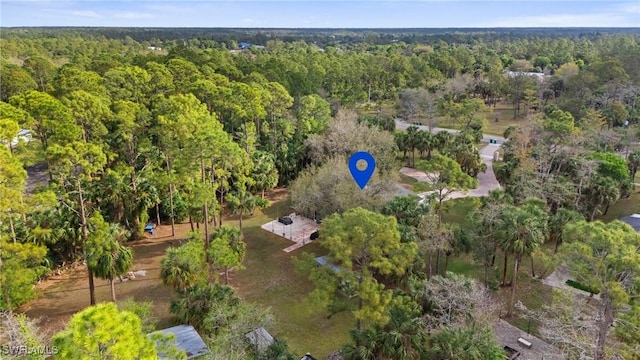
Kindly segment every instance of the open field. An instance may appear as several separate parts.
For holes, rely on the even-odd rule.
[[[606,221],[611,221],[617,219],[621,217],[635,213],[640,213],[640,187],[636,187],[631,195],[629,199],[621,199],[610,207],[606,215],[599,216],[599,219]]]
[[[140,270],[146,270],[146,276],[121,283],[117,280],[115,286],[117,299],[132,297],[139,301],[153,301],[152,310],[158,321],[158,327],[162,328],[173,324],[173,317],[169,312],[169,304],[176,296],[170,287],[163,285],[160,276],[160,260],[164,256],[165,250],[176,238],[185,237],[190,228],[188,224],[178,224],[175,238],[170,236],[171,232],[170,225],[157,228],[154,236],[147,235],[146,239],[131,243],[134,250],[134,260],[133,271]],[[65,272],[59,276],[53,276],[37,285],[42,294],[39,298],[23,306],[19,310],[34,318],[40,318],[44,327],[47,332],[56,332],[62,329],[64,325],[73,314],[90,305],[86,267],[79,266]],[[110,301],[110,289],[107,281],[95,278],[97,303]]]
[[[513,117],[513,105],[503,102],[498,102],[495,107],[488,107],[483,111],[477,113],[478,117],[486,119],[486,126],[482,133],[492,135],[503,136],[505,130],[512,125],[523,125],[528,119],[521,113],[515,120]],[[434,126],[438,127],[454,129],[460,129],[460,124],[453,120],[443,117],[437,117],[434,122]],[[420,122],[424,125],[428,125],[428,122],[425,118],[417,117],[408,122]],[[529,115],[533,115],[535,113],[531,111]]]
[[[511,104],[503,102],[498,102],[495,107],[487,107],[485,111],[478,112],[477,116],[486,119],[486,127],[483,131],[483,133],[488,134],[502,136],[505,130],[512,125],[523,125],[527,120],[522,112],[515,120],[513,117],[513,107]],[[455,122],[445,118],[441,118],[437,123],[438,128],[439,127],[458,129],[460,126]],[[530,115],[534,113],[531,111]]]
[[[263,212],[256,211],[254,216],[243,220],[243,232],[247,247],[247,256],[244,263],[246,269],[230,273],[230,282],[242,299],[270,307],[274,314],[277,322],[274,328],[267,329],[273,335],[286,339],[291,350],[298,354],[309,352],[322,358],[341,347],[348,339],[348,331],[355,326],[355,319],[348,311],[337,314],[328,319],[326,310],[308,302],[306,298],[314,286],[302,275],[295,273],[291,258],[305,251],[321,254],[320,244],[314,243],[288,254],[282,250],[292,242],[261,229],[260,225],[272,219],[291,212],[285,190],[276,190],[271,194],[272,206]],[[158,328],[164,328],[175,324],[174,317],[169,311],[169,303],[177,297],[171,288],[162,284],[160,276],[160,261],[164,256],[166,248],[172,244],[178,245],[177,239],[184,239],[191,226],[187,224],[177,224],[176,237],[171,237],[171,228],[167,224],[157,228],[154,236],[148,235],[146,239],[132,243],[134,250],[134,270],[146,270],[146,276],[122,283],[116,282],[116,295],[118,299],[133,297],[138,301],[153,301],[152,311],[158,322]],[[62,329],[71,316],[89,305],[89,294],[86,267],[80,266],[66,272],[60,276],[54,276],[38,285],[42,296],[19,309],[32,317],[39,318],[47,333],[52,334]],[[96,297],[98,302],[110,301],[110,291],[107,281],[96,279]],[[237,217],[224,218],[224,226],[238,226]]]
[[[328,311],[310,302],[306,297],[314,287],[303,275],[295,273],[292,258],[304,251],[324,255],[319,243],[312,243],[289,254],[281,251],[292,242],[260,228],[261,224],[293,211],[289,208],[289,200],[285,191],[278,190],[269,195],[272,206],[243,221],[243,234],[248,247],[244,270],[231,272],[231,283],[242,298],[271,308],[277,321],[273,329],[267,329],[274,335],[287,340],[291,349],[297,354],[309,352],[322,358],[349,340],[348,333],[356,322],[350,312],[339,313],[327,319]],[[119,300],[132,296],[137,300],[153,302],[153,311],[160,329],[175,324],[173,316],[168,312],[170,301],[176,297],[171,288],[162,285],[160,277],[160,263],[166,248],[172,244],[177,245],[176,239],[185,238],[190,228],[189,224],[178,224],[175,238],[170,236],[170,226],[165,225],[158,228],[154,236],[147,235],[146,239],[131,244],[135,250],[134,270],[146,270],[146,276],[134,280],[116,284],[116,294]],[[89,298],[85,267],[80,266],[69,270],[60,276],[54,276],[38,285],[42,296],[19,309],[32,317],[40,318],[45,329],[49,334],[61,330],[70,316],[89,305]],[[550,300],[552,295],[551,288],[530,276],[530,269],[527,261],[520,267],[517,299],[530,309],[538,309]],[[470,255],[450,256],[447,270],[482,280],[485,276],[482,267],[474,263]],[[463,198],[451,200],[444,216],[445,221],[464,225],[477,199]],[[611,206],[607,215],[600,218],[609,221],[634,212],[640,212],[640,189],[636,189],[630,199],[623,199]],[[109,301],[110,297],[108,282],[96,278],[96,294],[98,302]],[[535,323],[530,324],[527,319],[514,317],[507,320],[521,329],[536,334],[537,328]],[[495,299],[505,306],[510,292],[508,288],[498,288]],[[503,256],[498,255],[494,269],[490,269],[489,278],[501,275]],[[231,217],[224,220],[225,225],[237,226],[237,218]],[[510,258],[507,275],[511,276],[513,262]],[[409,179],[404,179],[403,183],[410,183]]]

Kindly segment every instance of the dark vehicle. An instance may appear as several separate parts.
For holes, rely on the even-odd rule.
[[[314,240],[319,238],[319,230],[316,230],[316,231],[310,234],[310,240]]]
[[[517,350],[509,346],[506,346],[506,344],[503,348],[505,355],[505,359],[512,360],[513,360],[519,357],[520,356],[520,352]]]
[[[290,217],[286,216],[284,217],[280,217],[277,221],[285,225],[289,225],[293,223],[293,221]]]

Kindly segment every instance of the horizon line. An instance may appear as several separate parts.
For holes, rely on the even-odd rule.
[[[409,30],[440,29],[444,30],[455,29],[549,29],[629,29],[640,30],[640,26],[635,27],[623,26],[566,26],[560,27],[556,26],[544,27],[528,27],[524,26],[510,27],[214,27],[187,27],[189,26],[173,27],[145,26],[85,26],[63,25],[48,25],[44,26],[0,26],[0,29],[49,28],[61,28],[110,29],[229,29],[252,30]]]

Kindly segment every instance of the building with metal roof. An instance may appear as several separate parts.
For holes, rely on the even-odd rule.
[[[166,335],[175,334],[175,341],[178,348],[183,350],[186,352],[188,360],[196,358],[209,353],[209,349],[193,326],[189,325],[180,325],[157,331],[148,335],[159,333]],[[168,357],[162,354],[158,354],[158,359],[168,359]]]

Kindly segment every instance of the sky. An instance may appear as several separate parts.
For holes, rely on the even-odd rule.
[[[112,27],[210,27],[273,28],[390,28],[497,27],[640,27],[640,1],[540,0],[519,1],[515,0],[490,1],[426,0],[400,1],[378,0],[291,0],[287,1],[257,0],[196,0],[186,1],[164,0],[114,0],[110,1],[90,0],[77,1],[55,0],[0,0],[0,27],[30,26],[89,26]]]

